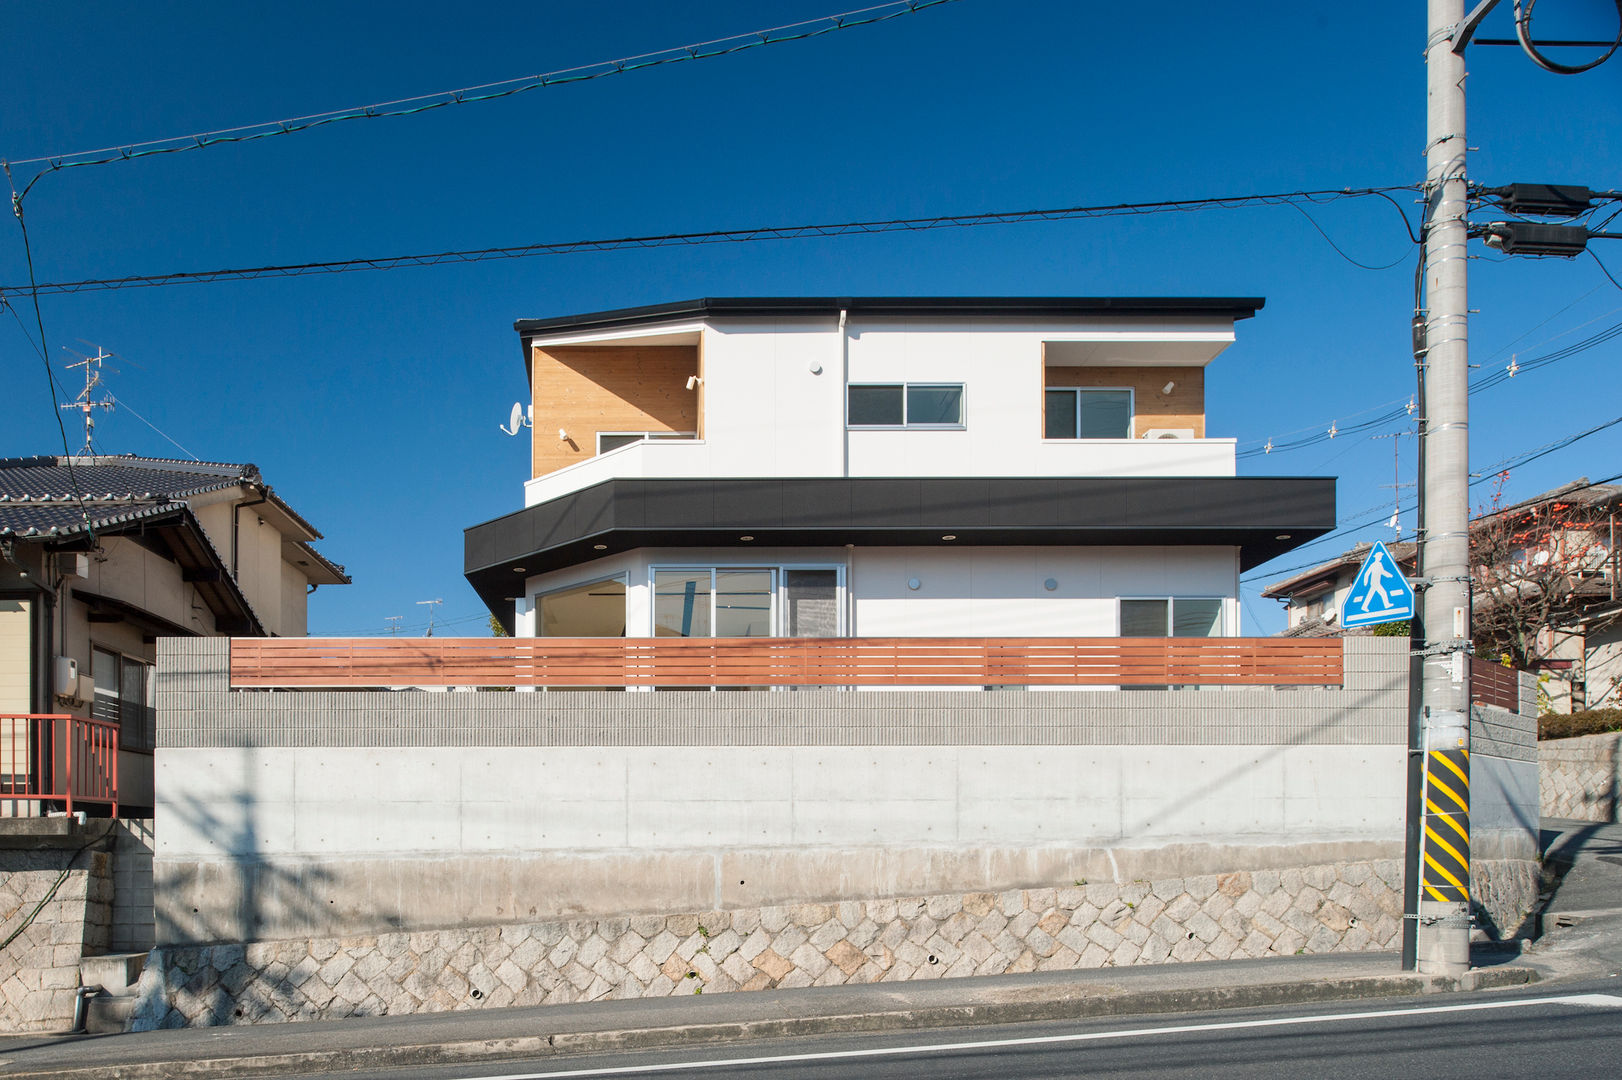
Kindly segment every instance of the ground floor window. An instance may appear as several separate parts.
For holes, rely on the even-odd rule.
[[[626,580],[621,576],[576,585],[541,595],[537,600],[536,636],[546,637],[626,637]]]
[[[133,750],[153,750],[155,743],[155,705],[150,663],[98,647],[93,649],[92,672],[94,687],[92,718],[120,723],[120,747]]]
[[[770,567],[676,567],[653,569],[653,636],[704,637],[828,637],[839,635],[839,568],[774,566]]]
[[[1225,635],[1223,612],[1224,600],[1219,597],[1158,597],[1154,598],[1120,598],[1119,634],[1123,637],[1216,637]]]

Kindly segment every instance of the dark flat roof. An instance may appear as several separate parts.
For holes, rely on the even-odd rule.
[[[703,298],[646,306],[517,321],[513,325],[518,334],[529,336],[559,331],[583,331],[726,317],[836,316],[842,310],[854,315],[909,317],[944,316],[973,317],[1051,317],[1117,315],[1217,315],[1240,319],[1251,317],[1266,301],[1258,297],[1032,297],[1001,296],[937,297],[737,297]]]
[[[746,551],[769,547],[895,546],[1214,545],[1239,547],[1241,569],[1249,569],[1330,531],[1335,525],[1335,479],[1302,477],[969,477],[893,478],[794,477],[779,478],[613,479],[464,530],[464,575],[493,613],[511,630],[512,602],[527,577],[639,547],[710,547]]]

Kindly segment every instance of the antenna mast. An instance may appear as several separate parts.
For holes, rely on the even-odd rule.
[[[82,356],[78,362],[68,364],[67,369],[84,368],[84,388],[72,403],[60,403],[60,409],[81,412],[84,426],[84,443],[79,456],[90,456],[93,452],[94,413],[98,409],[113,409],[114,403],[110,398],[98,400],[92,395],[101,384],[101,367],[105,361],[114,358],[114,354],[109,354],[101,347],[97,345],[97,356]]]

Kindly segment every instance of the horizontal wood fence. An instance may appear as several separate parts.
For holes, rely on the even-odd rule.
[[[1519,670],[1485,659],[1472,657],[1470,661],[1470,687],[1472,703],[1496,706],[1518,714],[1520,708]]]
[[[765,686],[1342,685],[1343,657],[1340,639],[1213,638],[748,638],[714,639],[658,638],[240,638],[231,641],[230,680],[234,688],[410,687],[417,686],[654,687]]]

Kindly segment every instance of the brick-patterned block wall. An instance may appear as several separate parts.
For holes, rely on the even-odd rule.
[[[237,945],[159,948],[140,983],[135,1029],[331,1018],[746,990],[913,980],[1020,972],[1395,948],[1401,937],[1401,864],[1395,859],[1125,883],[1079,883],[1065,887],[628,918],[543,922],[523,925]]]
[[[1540,800],[1542,816],[1609,822],[1619,820],[1619,792],[1622,788],[1622,733],[1608,733],[1539,743]]]
[[[81,957],[107,950],[112,918],[112,855],[103,851],[39,850],[0,850],[0,942],[9,938],[32,916],[26,927],[0,953],[0,1032],[62,1031],[71,1025]]]

